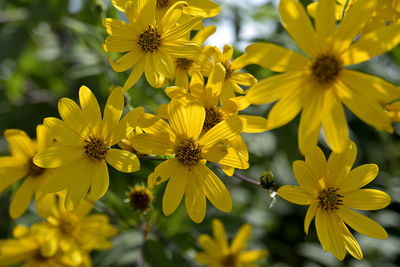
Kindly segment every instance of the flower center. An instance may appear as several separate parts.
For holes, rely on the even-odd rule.
[[[39,167],[33,163],[33,158],[32,158],[29,163],[28,170],[28,172],[27,176],[34,177],[40,176],[45,170],[44,168]]]
[[[169,4],[169,0],[157,0],[157,8],[168,8]]]
[[[152,201],[152,197],[146,188],[142,187],[138,188],[134,188],[130,194],[129,199],[131,206],[135,209],[142,211],[149,209],[151,201]]]
[[[206,111],[205,120],[203,125],[203,129],[206,131],[210,130],[212,128],[217,124],[223,120],[221,112],[215,108],[206,108],[205,111]]]
[[[142,33],[138,36],[137,44],[139,45],[144,52],[153,52],[157,50],[160,47],[161,43],[161,36],[157,29],[158,28],[152,27],[154,26],[149,25],[147,29]]]
[[[338,194],[337,191],[340,189],[336,188],[330,187],[327,189],[325,189],[319,192],[318,198],[319,202],[319,207],[326,210],[327,211],[337,210],[339,205],[342,205],[343,199],[343,195]]]
[[[312,75],[316,80],[319,84],[324,85],[328,84],[336,80],[337,76],[338,76],[342,66],[341,62],[334,56],[330,55],[322,55],[315,59],[311,66]]]
[[[104,142],[104,141],[99,139],[95,137],[90,137],[89,140],[85,140],[86,144],[84,147],[84,153],[91,159],[97,161],[104,160],[108,147]]]
[[[76,216],[72,214],[64,214],[59,220],[59,228],[60,232],[66,236],[71,236],[76,230],[79,225],[79,223],[80,219]]]
[[[236,267],[236,255],[232,254],[228,254],[224,256],[221,260],[221,265],[224,267]]]
[[[231,63],[226,61],[224,62],[220,63],[224,66],[226,74],[225,72],[225,79],[227,79],[231,78],[232,72],[233,74],[233,69],[231,67]]]
[[[185,71],[189,70],[189,69],[192,65],[194,61],[186,58],[178,58],[176,61],[176,66],[180,69],[181,69]]]
[[[175,155],[178,160],[183,164],[187,166],[193,166],[197,164],[200,160],[202,151],[200,145],[192,139],[186,139],[176,146],[175,151]]]

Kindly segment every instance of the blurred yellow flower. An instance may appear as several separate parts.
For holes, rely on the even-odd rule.
[[[11,156],[0,157],[0,192],[25,177],[25,179],[16,192],[11,201],[11,204],[9,208],[10,216],[14,219],[18,218],[25,212],[34,196],[36,201],[43,196],[42,188],[47,181],[51,177],[56,173],[57,169],[45,169],[38,166],[33,162],[33,157],[39,152],[44,150],[52,145],[54,139],[44,125],[37,125],[37,141],[32,141],[24,131],[15,129],[5,130],[4,135],[10,146]]]
[[[148,186],[151,188],[169,179],[163,199],[162,205],[164,214],[168,216],[175,211],[185,194],[186,209],[191,219],[198,223],[203,220],[206,210],[206,196],[216,208],[229,213],[232,208],[232,200],[229,192],[221,180],[204,164],[208,161],[237,168],[243,168],[247,166],[232,153],[221,145],[222,141],[233,139],[243,131],[244,123],[239,118],[232,118],[222,121],[200,137],[205,117],[205,108],[195,101],[184,101],[180,100],[172,100],[168,106],[168,123],[159,117],[149,114],[145,114],[141,126],[145,133],[134,135],[131,140],[134,149],[141,153],[156,155],[175,155],[175,156],[158,165],[148,179]]]
[[[38,153],[34,158],[34,163],[43,168],[56,168],[60,167],[56,175],[44,186],[43,190],[50,193],[67,189],[66,204],[69,209],[75,206],[89,193],[93,199],[98,199],[104,195],[108,188],[109,182],[109,176],[106,162],[121,172],[133,172],[139,170],[139,162],[135,154],[125,150],[110,148],[128,135],[134,128],[127,122],[137,113],[137,109],[133,110],[120,120],[124,105],[123,88],[117,88],[112,91],[107,101],[104,112],[103,117],[96,99],[92,92],[87,87],[83,86],[79,90],[80,108],[72,99],[62,98],[58,104],[59,110],[62,120],[53,117],[44,119],[44,124],[59,143]]]
[[[310,148],[317,144],[320,129],[322,124],[325,137],[331,149],[337,153],[341,152],[347,147],[349,140],[349,133],[343,104],[351,110],[356,116],[377,129],[393,132],[390,119],[385,112],[381,104],[386,103],[400,96],[400,90],[393,85],[377,77],[352,70],[346,69],[345,66],[363,62],[390,50],[400,42],[400,25],[392,25],[375,30],[363,35],[356,41],[355,38],[375,10],[377,1],[373,0],[356,2],[340,24],[336,27],[334,8],[334,0],[321,1],[318,7],[314,28],[302,4],[294,0],[281,0],[279,9],[283,25],[300,47],[310,58],[273,44],[265,43],[258,43],[250,45],[246,51],[253,62],[271,70],[282,73],[263,80],[249,89],[243,100],[249,104],[262,104],[277,101],[270,111],[268,117],[268,127],[275,128],[284,125],[290,121],[301,111],[299,130],[299,147],[303,155]]]
[[[145,186],[139,185],[132,187],[128,195],[128,200],[132,208],[133,208],[142,212],[148,211],[151,207],[152,202],[154,197],[153,198],[153,194],[151,190]]]
[[[152,87],[159,88],[164,86],[168,83],[168,79],[172,79],[175,71],[174,58],[188,58],[193,57],[199,54],[201,50],[199,45],[193,41],[188,41],[186,38],[192,29],[201,22],[202,17],[195,17],[182,24],[177,24],[187,2],[179,1],[170,7],[161,20],[155,19],[156,4],[156,0],[147,0],[143,1],[128,2],[125,8],[129,23],[109,18],[104,19],[104,25],[107,31],[110,35],[105,39],[104,46],[105,51],[110,52],[129,52],[124,55],[114,62],[110,56],[110,64],[115,71],[120,72],[133,68],[129,77],[124,84],[124,89],[127,90],[133,86],[144,72],[147,80]]]
[[[342,153],[332,153],[327,162],[322,151],[316,146],[305,155],[305,161],[298,160],[293,163],[293,171],[299,186],[287,185],[278,188],[278,195],[290,202],[301,205],[309,205],[304,223],[304,229],[307,234],[312,218],[316,217],[315,222],[318,237],[324,251],[331,251],[337,259],[343,260],[347,251],[358,260],[363,258],[362,252],[357,242],[345,224],[357,231],[370,237],[382,239],[389,237],[386,232],[378,223],[352,209],[365,210],[375,210],[384,208],[390,203],[391,199],[385,192],[373,189],[359,189],[374,180],[378,172],[378,167],[374,164],[365,164],[351,170],[355,160],[357,152],[356,146],[352,141]]]
[[[250,233],[252,228],[250,224],[246,224],[242,226],[230,245],[228,243],[224,227],[220,220],[215,219],[212,221],[214,238],[211,237],[205,234],[200,235],[198,242],[204,251],[197,254],[195,260],[201,263],[213,267],[255,267],[260,266],[252,262],[254,262],[264,257],[268,254],[268,250],[255,250],[245,251]]]

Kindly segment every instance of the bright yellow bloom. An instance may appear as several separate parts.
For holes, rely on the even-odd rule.
[[[202,234],[199,238],[198,242],[204,251],[197,254],[195,259],[201,263],[213,267],[256,267],[260,265],[252,263],[264,257],[268,254],[268,250],[256,250],[244,251],[247,246],[247,242],[252,228],[250,224],[246,224],[242,226],[230,245],[228,243],[224,227],[220,220],[215,219],[212,221],[213,229],[214,239],[206,234]]]
[[[374,164],[363,165],[351,170],[355,160],[357,151],[355,143],[351,142],[344,152],[338,154],[333,152],[327,162],[323,153],[317,146],[312,149],[305,155],[305,161],[294,161],[293,166],[293,171],[299,186],[286,185],[279,188],[278,193],[281,197],[293,203],[301,205],[310,205],[308,209],[304,223],[304,229],[307,234],[312,218],[316,217],[315,222],[318,237],[324,251],[331,251],[339,260],[343,260],[347,251],[358,260],[363,258],[362,252],[357,242],[345,224],[357,231],[370,237],[383,239],[388,237],[387,233],[379,224],[365,216],[352,210],[375,210],[384,208],[390,203],[391,199],[385,192],[373,189],[359,189],[374,180],[378,172],[378,167]]]
[[[83,86],[79,90],[80,107],[71,99],[63,98],[59,101],[58,106],[62,120],[55,118],[46,118],[43,123],[59,143],[39,153],[34,157],[34,163],[43,168],[59,168],[57,175],[48,181],[43,190],[47,192],[57,192],[67,188],[66,203],[68,208],[75,206],[89,193],[93,199],[99,199],[107,191],[109,183],[109,176],[106,162],[121,172],[133,172],[139,170],[139,162],[136,155],[128,151],[111,148],[129,133],[133,129],[128,122],[137,112],[137,108],[133,110],[120,120],[124,105],[123,88],[117,88],[112,91],[107,101],[103,117],[96,99],[92,92],[87,87]]]
[[[145,1],[128,2],[125,7],[125,11],[129,21],[128,23],[121,21],[108,18],[104,19],[104,25],[107,31],[110,35],[105,39],[104,48],[107,52],[128,52],[114,62],[110,57],[110,64],[115,71],[120,72],[133,68],[129,77],[124,84],[124,89],[127,90],[134,85],[144,72],[147,80],[152,87],[159,88],[165,86],[170,78],[172,80],[175,70],[174,58],[188,58],[200,54],[200,46],[195,42],[186,40],[187,35],[197,24],[201,22],[202,18],[198,17],[192,18],[185,23],[177,25],[177,23],[187,3],[180,1],[170,7],[161,20],[156,20],[155,16],[156,4],[156,0],[143,0]]]
[[[37,125],[37,141],[31,140],[25,132],[21,130],[12,129],[4,131],[4,135],[10,146],[11,156],[0,157],[0,192],[25,177],[25,179],[16,192],[12,199],[11,204],[9,209],[10,215],[13,219],[20,217],[27,209],[34,195],[36,202],[43,196],[42,189],[47,180],[56,173],[57,169],[46,169],[39,167],[33,163],[33,158],[38,152],[42,151],[52,145],[54,139],[43,125]]]
[[[255,77],[248,73],[241,72],[241,69],[250,64],[249,59],[245,53],[232,61],[232,58],[234,50],[233,46],[229,45],[225,45],[222,52],[218,47],[212,47],[213,51],[212,55],[211,55],[213,63],[216,64],[220,63],[224,68],[224,72],[225,72],[223,81],[222,90],[220,97],[221,101],[223,101],[236,96],[235,93],[244,94],[245,92],[241,86],[249,86],[253,85],[257,81]],[[213,67],[213,65],[208,64],[203,66],[204,68],[203,73],[210,73]]]
[[[207,18],[208,17],[214,17],[220,13],[220,7],[215,3],[209,0],[186,0],[187,6],[183,10],[184,13],[189,15],[203,17]],[[157,17],[162,17],[168,9],[175,4],[179,0],[156,0],[156,6],[157,8],[156,13]],[[133,0],[111,0],[112,4],[121,11],[126,12],[126,3]],[[135,0],[138,2],[139,0]]]
[[[191,219],[198,223],[203,220],[206,210],[206,196],[216,208],[229,213],[232,208],[232,201],[229,191],[217,176],[205,165],[206,161],[214,162],[236,168],[245,168],[243,162],[223,146],[223,141],[233,139],[241,133],[244,126],[242,121],[237,118],[232,118],[222,121],[200,137],[205,117],[205,109],[198,102],[190,101],[172,100],[168,106],[168,123],[160,118],[150,114],[145,115],[140,125],[145,133],[134,136],[131,141],[134,149],[141,153],[157,155],[175,155],[175,156],[158,165],[148,179],[148,186],[151,188],[169,179],[163,199],[163,213],[168,216],[175,211],[185,194],[186,209]]]
[[[390,50],[400,42],[400,25],[393,25],[381,28],[362,35],[359,39],[355,40],[362,27],[366,24],[376,6],[376,0],[356,2],[337,28],[334,13],[334,0],[325,0],[320,2],[315,20],[315,30],[303,6],[295,0],[281,0],[279,7],[280,13],[283,25],[300,47],[309,57],[272,44],[264,43],[258,43],[248,46],[247,52],[252,61],[270,70],[284,73],[264,79],[249,89],[242,101],[248,104],[262,104],[277,101],[270,111],[268,117],[268,125],[272,128],[281,126],[289,122],[301,111],[299,131],[299,146],[302,153],[306,153],[308,149],[316,145],[321,125],[327,142],[333,151],[339,153],[345,149],[349,141],[347,123],[343,104],[362,120],[379,130],[393,131],[390,119],[385,112],[381,104],[386,103],[400,96],[400,90],[393,85],[380,78],[345,68],[345,66],[363,62]]]
[[[362,29],[362,33],[366,33],[372,30],[374,30],[380,27],[398,23],[400,19],[400,0],[378,0],[376,8],[372,15],[366,24]],[[337,0],[335,5],[336,15],[336,20],[341,20],[345,12],[345,15],[358,0]],[[308,5],[307,8],[308,12],[314,17],[315,17],[317,9],[317,2]]]

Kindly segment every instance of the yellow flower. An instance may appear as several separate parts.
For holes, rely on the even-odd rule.
[[[396,101],[396,102],[386,105],[385,106],[386,112],[387,110],[387,115],[390,117],[393,122],[400,122],[400,101]]]
[[[264,257],[268,254],[268,250],[256,250],[244,251],[247,246],[247,242],[252,228],[250,224],[246,224],[241,227],[238,233],[233,240],[231,245],[228,244],[227,238],[223,224],[219,220],[216,219],[212,220],[214,239],[206,234],[200,235],[198,242],[204,251],[197,254],[195,259],[199,262],[206,265],[214,267],[255,267],[260,265],[252,263]]]
[[[299,2],[292,0],[281,0],[279,8],[283,25],[300,47],[310,58],[273,44],[263,43],[257,43],[249,46],[246,51],[253,62],[271,70],[284,73],[270,77],[258,83],[249,89],[244,99],[249,104],[261,104],[277,101],[270,111],[268,117],[269,127],[273,128],[281,126],[289,122],[301,111],[299,131],[299,147],[302,153],[306,153],[307,149],[316,145],[321,124],[327,141],[333,151],[339,153],[345,149],[349,141],[347,123],[343,105],[347,107],[358,117],[377,129],[392,132],[391,120],[386,114],[381,104],[392,100],[400,96],[400,90],[393,85],[377,77],[352,70],[346,69],[345,66],[360,63],[390,50],[400,42],[400,25],[393,25],[377,29],[361,36],[358,40],[354,41],[361,28],[366,24],[376,6],[376,0],[364,1],[359,1],[351,8],[343,21],[336,27],[334,11],[334,0],[321,1],[318,7],[314,29],[304,8]]]
[[[202,18],[198,17],[192,18],[185,23],[177,25],[177,22],[182,14],[182,9],[187,4],[181,0],[170,7],[161,20],[155,20],[156,0],[148,0],[144,1],[128,2],[125,9],[129,22],[127,23],[109,18],[104,19],[104,25],[107,31],[110,35],[105,39],[104,48],[106,52],[128,52],[115,62],[110,57],[110,64],[115,71],[120,72],[133,68],[131,74],[123,86],[126,91],[134,85],[144,72],[147,80],[152,87],[160,88],[167,84],[167,79],[173,78],[175,70],[174,58],[186,58],[194,56],[200,53],[200,46],[195,42],[186,40],[186,37],[197,24],[201,22]]]
[[[11,218],[15,219],[21,216],[25,212],[34,196],[36,201],[43,196],[42,189],[48,179],[56,173],[56,169],[51,170],[42,168],[33,163],[33,157],[39,152],[49,147],[53,142],[53,138],[43,125],[37,125],[37,141],[31,140],[25,132],[21,130],[12,129],[4,131],[4,135],[10,146],[11,156],[0,157],[0,192],[25,177],[25,179],[16,192],[11,201],[9,210]]]
[[[380,27],[398,23],[400,16],[400,0],[378,0],[376,8],[372,15],[368,21],[362,29],[362,33],[366,33],[372,30],[374,30]],[[350,0],[347,4],[347,0],[337,0],[335,5],[336,15],[336,20],[341,20],[344,14],[343,13],[347,14],[347,13],[351,8],[358,0]],[[315,17],[317,9],[317,1],[308,5],[307,9],[311,16]]]
[[[175,156],[158,165],[148,179],[148,185],[150,189],[156,185],[169,179],[163,199],[163,212],[167,216],[174,212],[180,203],[185,193],[185,199],[186,209],[191,219],[198,223],[202,221],[206,213],[206,196],[215,207],[225,212],[230,212],[232,208],[232,200],[229,192],[221,180],[204,164],[208,161],[237,168],[244,168],[244,163],[220,144],[225,140],[233,139],[241,133],[244,125],[240,119],[232,118],[222,121],[200,137],[205,117],[205,110],[198,102],[190,101],[172,100],[168,106],[168,123],[160,118],[146,113],[140,125],[145,133],[134,136],[131,141],[134,149],[142,153],[157,155],[175,155]]]
[[[144,186],[134,186],[130,191],[128,196],[128,200],[130,204],[133,208],[142,212],[148,211],[151,207],[151,204],[153,200],[153,195],[152,191],[148,188]]]
[[[84,196],[89,193],[93,199],[99,199],[107,191],[109,183],[109,176],[106,162],[121,172],[133,172],[139,170],[139,162],[136,156],[131,152],[110,147],[116,144],[133,129],[128,122],[137,113],[137,109],[133,110],[120,120],[123,111],[124,103],[123,88],[117,88],[112,91],[107,101],[103,117],[96,99],[92,92],[87,87],[83,86],[79,90],[80,107],[71,99],[63,98],[59,101],[58,106],[62,120],[55,118],[45,118],[44,124],[57,140],[57,144],[37,154],[34,158],[34,163],[43,168],[59,168],[57,175],[48,181],[43,190],[47,192],[57,192],[67,188],[66,202],[68,209],[75,207]]]
[[[189,15],[203,17],[214,17],[220,13],[220,7],[215,3],[209,0],[186,0],[187,6],[183,9],[184,13]],[[179,0],[156,0],[156,8],[157,6],[156,14],[161,16],[174,4]],[[126,10],[126,3],[133,0],[111,0],[112,4],[118,9],[123,12],[127,11]],[[140,0],[135,0],[138,1]]]
[[[383,239],[388,237],[387,233],[379,224],[365,216],[352,210],[375,210],[384,208],[390,203],[391,199],[385,192],[373,189],[359,189],[374,180],[378,172],[378,167],[374,164],[363,165],[351,170],[356,157],[357,150],[355,145],[352,141],[345,151],[339,154],[333,152],[327,162],[323,153],[317,146],[312,149],[305,155],[305,161],[294,161],[293,170],[299,186],[286,185],[279,188],[278,193],[281,197],[293,203],[301,205],[310,205],[308,209],[304,223],[304,229],[307,234],[312,218],[316,217],[315,222],[318,237],[324,251],[331,251],[339,260],[343,260],[347,250],[354,258],[363,259],[363,254],[357,242],[345,224],[357,231],[370,237]]]
[[[213,47],[213,52],[211,56],[214,64],[220,63],[224,68],[224,72],[225,72],[223,81],[222,90],[220,97],[221,101],[223,101],[236,96],[234,92],[244,94],[245,92],[240,85],[245,86],[249,86],[253,85],[257,81],[255,77],[248,73],[240,72],[241,69],[250,64],[249,59],[245,53],[232,61],[232,58],[234,50],[233,46],[229,45],[225,45],[222,52],[218,47]],[[210,65],[205,65],[203,72],[207,73],[211,73]]]

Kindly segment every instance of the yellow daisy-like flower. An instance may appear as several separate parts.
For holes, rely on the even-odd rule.
[[[281,197],[293,203],[301,205],[309,205],[304,224],[304,229],[307,234],[310,223],[314,217],[318,237],[324,251],[331,251],[337,259],[343,260],[347,251],[357,259],[362,259],[363,255],[360,247],[346,225],[361,233],[370,237],[383,239],[388,237],[387,233],[379,224],[365,216],[352,210],[375,210],[384,208],[390,203],[391,199],[385,192],[373,189],[359,189],[374,180],[378,172],[378,167],[374,164],[363,165],[351,170],[355,160],[357,151],[355,143],[351,142],[342,153],[332,153],[327,162],[322,151],[316,146],[305,155],[305,161],[294,161],[293,166],[293,171],[299,186],[286,185],[279,188],[278,193]]]
[[[44,150],[52,145],[54,139],[46,129],[44,125],[37,125],[37,141],[31,140],[25,132],[21,130],[12,129],[4,131],[4,135],[10,146],[11,156],[0,157],[0,192],[25,177],[25,179],[16,192],[11,201],[11,204],[9,209],[10,215],[14,220],[19,217],[26,211],[34,195],[36,202],[43,196],[42,188],[51,176],[52,177],[56,172],[56,169],[45,169],[38,166],[33,162],[33,157],[39,152]]]
[[[183,9],[184,13],[189,15],[203,17],[207,18],[208,17],[212,17],[217,16],[220,12],[220,7],[215,3],[209,0],[186,0],[187,6]],[[156,11],[157,17],[161,17],[171,6],[175,4],[179,0],[156,0],[156,6],[157,10]],[[126,10],[126,3],[133,0],[111,0],[112,4],[118,9],[123,12],[127,11]],[[135,1],[141,1],[137,0]]]
[[[400,0],[378,0],[376,8],[372,15],[366,24],[362,29],[362,33],[366,33],[372,30],[374,30],[380,27],[398,23],[400,19]],[[357,1],[358,0],[337,0],[335,5],[336,15],[335,14],[336,20],[341,20],[344,14],[346,14]],[[314,17],[315,17],[318,2],[308,4],[307,8],[308,12]]]
[[[223,81],[222,90],[220,97],[221,101],[231,98],[236,96],[235,93],[244,94],[245,92],[240,86],[251,86],[257,82],[256,78],[252,75],[248,73],[240,72],[241,69],[250,64],[249,59],[245,53],[232,61],[234,49],[232,45],[225,45],[222,52],[218,47],[213,47],[213,52],[211,56],[214,64],[220,63],[224,68],[225,73]],[[210,65],[205,65],[203,72],[207,73],[211,73]],[[211,69],[213,66],[211,64]]]
[[[229,192],[221,180],[204,164],[208,161],[237,168],[245,168],[244,163],[222,145],[225,140],[231,140],[241,133],[244,126],[242,121],[237,118],[230,118],[219,123],[200,137],[205,117],[205,108],[195,101],[172,100],[168,106],[168,123],[161,118],[148,114],[144,117],[141,127],[145,133],[136,135],[132,139],[133,148],[142,153],[156,155],[175,155],[175,156],[158,165],[148,179],[148,186],[151,188],[169,179],[163,198],[162,205],[164,214],[168,216],[176,210],[184,195],[187,213],[192,220],[198,223],[202,221],[206,213],[206,196],[215,207],[225,212],[230,212],[232,208],[232,200]]]
[[[144,212],[148,211],[151,207],[152,202],[154,197],[152,191],[148,188],[145,186],[139,185],[134,187],[130,190],[130,191],[128,195],[128,200],[131,207],[142,212]]]
[[[230,245],[228,243],[224,227],[220,220],[215,219],[212,221],[213,229],[214,239],[206,234],[200,235],[198,241],[204,252],[197,253],[195,260],[201,263],[213,267],[255,267],[260,265],[252,263],[264,257],[268,254],[268,250],[256,250],[244,251],[247,246],[247,242],[252,228],[250,224],[246,224],[242,226]]]
[[[186,40],[186,36],[197,24],[201,22],[202,18],[198,17],[193,18],[182,24],[177,23],[187,2],[179,1],[170,7],[161,20],[156,20],[155,16],[156,4],[156,0],[147,0],[143,1],[129,2],[125,5],[125,10],[129,23],[109,18],[104,19],[104,25],[107,31],[110,35],[105,39],[104,48],[106,52],[128,52],[114,62],[110,57],[110,64],[115,71],[120,72],[133,68],[129,77],[124,84],[124,89],[127,90],[134,85],[144,72],[147,80],[152,87],[159,88],[165,86],[168,79],[172,79],[175,71],[174,58],[187,58],[192,57],[200,53],[200,46],[195,42]]]
[[[34,163],[38,166],[44,168],[59,168],[57,175],[48,181],[43,190],[47,192],[57,192],[67,188],[66,202],[68,209],[76,205],[89,193],[93,199],[99,199],[107,191],[109,183],[109,176],[106,162],[121,172],[133,172],[139,170],[139,162],[136,156],[129,151],[111,148],[127,135],[133,128],[128,122],[140,110],[134,109],[121,120],[124,104],[124,93],[122,88],[117,88],[112,91],[107,101],[103,117],[96,99],[92,92],[87,87],[82,86],[79,91],[80,107],[71,99],[63,98],[58,102],[58,107],[62,120],[55,118],[46,118],[43,123],[59,143],[37,154],[34,158]]]
[[[281,126],[289,122],[301,111],[299,131],[299,148],[304,155],[310,147],[316,146],[321,125],[324,131],[325,137],[332,150],[338,153],[345,149],[349,141],[347,123],[343,104],[351,110],[356,116],[377,129],[392,132],[391,120],[385,112],[381,104],[392,100],[400,96],[400,90],[393,85],[380,78],[345,68],[345,66],[363,62],[390,50],[400,42],[400,25],[393,25],[380,28],[363,35],[356,41],[356,36],[367,22],[376,7],[376,0],[356,2],[340,24],[336,28],[334,9],[334,0],[319,1],[314,29],[302,4],[294,0],[281,0],[279,9],[283,25],[300,47],[310,58],[273,44],[263,43],[257,43],[249,46],[246,51],[253,62],[271,70],[284,73],[264,79],[249,89],[243,100],[249,104],[261,104],[277,101],[270,111],[268,117],[269,127],[273,128]]]

